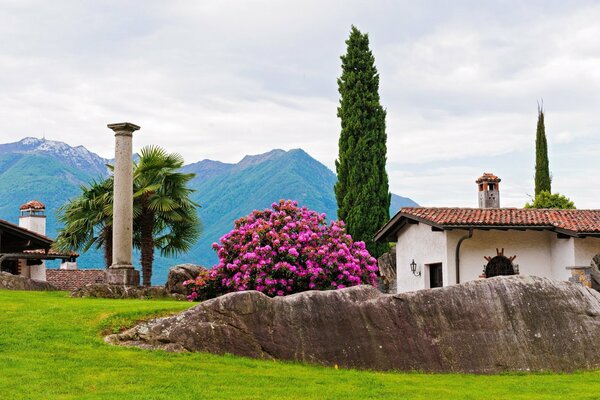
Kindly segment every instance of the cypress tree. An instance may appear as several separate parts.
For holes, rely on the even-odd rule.
[[[388,249],[387,243],[374,243],[373,236],[389,219],[390,196],[386,168],[386,139],[385,121],[386,111],[381,107],[379,93],[379,75],[375,66],[373,54],[369,48],[368,34],[363,34],[353,25],[347,41],[347,53],[341,57],[342,65],[342,73],[338,81],[338,89],[341,96],[337,114],[341,121],[341,132],[339,140],[339,153],[336,165],[338,180],[334,188],[338,206],[338,218],[346,223],[348,233],[356,240],[364,241],[371,256],[378,257]]]
[[[544,116],[543,106],[538,106],[538,116],[536,136],[536,154],[535,177],[535,196],[539,195],[543,191],[551,193],[551,180],[549,168],[548,152],[547,147],[547,142],[545,133]]]

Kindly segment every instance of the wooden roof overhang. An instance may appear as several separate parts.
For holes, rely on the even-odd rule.
[[[0,220],[0,253],[20,253],[26,250],[42,249],[48,252],[53,244],[53,240],[43,235],[38,234],[34,232],[3,220]]]
[[[49,254],[31,253],[0,253],[0,264],[6,260],[19,260],[23,259],[28,260],[58,260],[56,259],[65,260],[75,258],[68,255],[62,254],[55,254],[47,253]]]

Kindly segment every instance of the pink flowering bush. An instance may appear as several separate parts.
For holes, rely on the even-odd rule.
[[[213,248],[217,251],[220,262],[210,271],[209,276],[187,282],[194,289],[190,299],[206,298],[205,291],[215,295],[244,290],[257,290],[271,296],[280,296],[313,289],[321,290],[336,289],[362,284],[375,285],[377,268],[376,261],[367,251],[363,242],[354,242],[351,236],[346,233],[343,222],[339,221],[331,222],[328,226],[325,214],[319,214],[304,207],[298,207],[297,202],[282,200],[278,203],[273,203],[272,208],[254,212],[235,221],[234,229],[220,239],[221,244],[214,243]]]

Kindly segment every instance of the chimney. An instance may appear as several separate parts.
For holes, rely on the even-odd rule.
[[[46,236],[46,224],[45,205],[37,200],[32,200],[20,206],[19,226],[34,232]]]
[[[501,179],[491,173],[483,173],[483,175],[476,180],[478,187],[478,192],[479,208],[485,209],[494,208],[500,208],[500,201],[499,184]]]

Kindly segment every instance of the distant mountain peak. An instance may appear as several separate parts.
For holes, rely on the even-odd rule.
[[[256,155],[246,155],[240,162],[236,164],[236,167],[242,169],[252,166],[260,164],[266,161],[272,160],[278,158],[287,153],[285,150],[279,149],[275,149],[268,152]]]
[[[44,139],[40,139],[33,137],[27,137],[17,142],[20,144],[27,146],[34,146],[40,144]]]
[[[73,147],[64,142],[45,139],[45,138],[26,137],[17,142],[4,144],[0,144],[0,155],[8,153],[25,154],[37,154],[50,156],[61,160],[65,163],[69,165],[85,171],[93,175],[107,175],[108,172],[106,166],[107,160],[90,151],[82,145]]]

